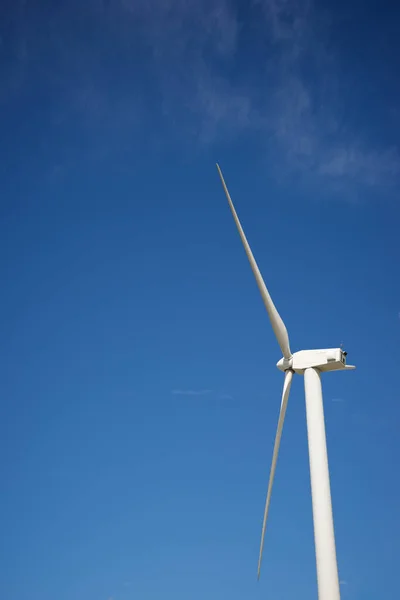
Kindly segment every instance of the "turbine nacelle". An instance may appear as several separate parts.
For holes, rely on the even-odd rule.
[[[283,372],[291,368],[295,373],[304,374],[305,370],[309,368],[315,368],[322,372],[350,369],[354,369],[355,367],[346,364],[346,353],[340,348],[330,348],[332,349],[309,350],[304,350],[294,353],[290,359],[283,358],[278,361],[277,366]]]

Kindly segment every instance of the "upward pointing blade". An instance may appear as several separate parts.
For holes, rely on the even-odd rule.
[[[289,341],[287,330],[270,296],[262,277],[243,230],[224,180],[221,170],[217,163],[218,172],[238,230],[244,247],[258,286],[272,325],[273,330],[285,359],[290,359],[292,355],[290,350]]]
[[[286,411],[289,394],[293,376],[293,370],[286,370],[285,375],[281,405],[276,435],[275,440],[269,481],[266,501],[264,515],[260,548],[258,567],[258,578],[259,580],[261,566],[264,542],[266,527],[271,496],[275,473],[279,450],[282,432]]]

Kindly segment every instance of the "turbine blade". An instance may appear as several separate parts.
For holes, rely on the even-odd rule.
[[[217,167],[222,184],[234,219],[245,250],[263,300],[265,306],[271,322],[272,327],[283,355],[285,359],[290,359],[292,355],[290,350],[289,339],[286,327],[275,306],[267,289],[262,277],[243,230],[224,180],[221,170],[217,163]]]
[[[272,462],[270,471],[270,475],[266,500],[262,530],[258,566],[258,572],[257,577],[259,580],[264,543],[265,534],[269,508],[276,467],[278,456],[282,432],[286,411],[293,375],[293,371],[289,369],[285,372],[285,376],[282,395],[281,405],[278,423],[275,439]]]

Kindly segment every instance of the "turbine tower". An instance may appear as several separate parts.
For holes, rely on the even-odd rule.
[[[340,600],[340,592],[335,543],[325,427],[321,381],[321,373],[330,371],[354,369],[355,367],[346,364],[346,353],[340,348],[313,350],[302,350],[292,354],[286,327],[273,302],[264,282],[241,225],[226,185],[220,167],[216,165],[235,222],[259,289],[274,332],[283,355],[276,365],[284,374],[284,380],[280,412],[275,440],[263,521],[258,567],[259,579],[266,527],[272,491],[282,432],[292,379],[295,373],[304,375],[307,425],[312,501],[318,590],[318,600]]]

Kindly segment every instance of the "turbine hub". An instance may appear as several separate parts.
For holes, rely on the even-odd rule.
[[[283,372],[287,371],[287,370],[292,368],[293,364],[293,357],[289,358],[291,359],[282,358],[278,361],[277,365],[278,369],[282,371]]]

